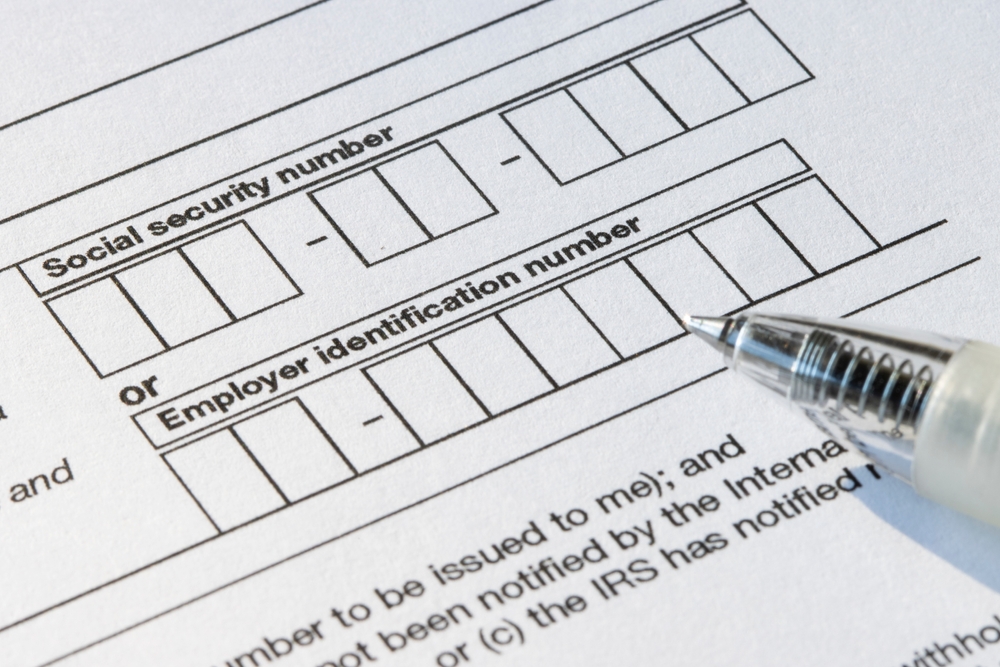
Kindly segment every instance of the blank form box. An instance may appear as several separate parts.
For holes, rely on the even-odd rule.
[[[357,370],[334,375],[307,389],[303,395],[312,412],[321,422],[340,450],[359,472],[369,470],[420,448],[420,444],[394,413],[364,375]]]
[[[163,351],[164,347],[115,283],[108,278],[49,301],[47,305],[101,375],[106,375]]]
[[[794,57],[753,13],[746,12],[695,34],[693,38],[711,57],[750,100],[755,101],[768,96],[809,79],[810,75]]]
[[[618,262],[566,285],[565,289],[622,356],[629,356],[650,348],[684,331],[655,295],[624,262]]]
[[[566,182],[620,159],[622,155],[563,89],[547,96],[505,113],[504,117],[560,182]]]
[[[563,385],[617,362],[619,358],[600,335],[562,291],[554,290],[503,312],[499,315],[558,385]]]
[[[399,356],[367,369],[368,374],[401,414],[404,419],[425,444],[441,439],[485,419],[487,415],[433,349],[426,344]]]
[[[697,314],[720,315],[731,312],[746,305],[748,301],[690,235],[685,234],[630,257],[632,263],[680,318],[687,314]]]
[[[243,318],[300,294],[296,287],[260,242],[244,224],[238,224],[184,246],[180,249],[190,260],[235,318]]]
[[[818,179],[813,178],[758,201],[758,205],[782,231],[817,271],[822,272],[831,269],[877,248],[873,241],[853,218]]]
[[[372,170],[358,175],[311,193],[311,197],[342,237],[366,264],[371,264],[390,257],[429,240],[429,236],[423,231],[392,193]]]
[[[624,153],[631,154],[665,140],[682,132],[683,128],[661,102],[627,65],[621,65],[571,86],[569,90],[595,121]]]
[[[207,332],[228,324],[232,321],[202,281],[178,252],[170,252],[121,272],[116,277],[157,331],[171,346],[180,344]]]
[[[231,427],[234,432],[278,487],[290,501],[295,501],[350,478],[355,474],[334,446],[298,401],[292,401],[256,415]]]
[[[646,54],[632,61],[633,66],[690,128],[714,119],[747,104],[746,100],[742,97],[690,39],[684,39]]]
[[[512,408],[553,389],[552,385],[496,318],[491,317],[464,328],[435,341],[435,345],[457,372],[493,414]]]
[[[465,225],[476,222],[497,212],[492,205],[487,201],[472,182],[438,144],[432,144],[380,165],[376,169],[396,192],[426,229],[434,236],[442,235]]]
[[[755,208],[749,206],[737,210],[699,228],[693,232],[744,290],[755,300],[811,277],[812,273],[787,244]]]
[[[282,507],[286,504],[278,492],[242,447],[230,431],[224,430],[164,455],[165,460],[197,502],[220,530],[225,531]]]

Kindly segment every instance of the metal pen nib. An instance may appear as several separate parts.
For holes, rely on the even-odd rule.
[[[723,333],[729,318],[702,317],[687,315],[683,319],[683,324],[686,330],[712,346],[721,352],[725,350],[725,342],[723,339]]]
[[[853,445],[871,460],[911,483],[915,439],[924,406],[935,379],[964,341],[927,334],[894,331],[834,320],[779,315],[743,314],[729,318],[686,316],[683,321],[687,330],[722,353],[726,366],[781,395],[804,412],[810,420],[831,438]]]

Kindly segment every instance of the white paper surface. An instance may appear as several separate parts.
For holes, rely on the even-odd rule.
[[[47,3],[4,7],[0,30],[0,167],[0,664],[255,666],[658,664],[938,665],[1000,663],[1000,532],[922,500],[722,368],[716,354],[681,331],[679,316],[753,309],[858,318],[998,342],[996,225],[1000,146],[997,19],[990,2],[794,2],[782,0],[411,2],[380,0],[364,3]]]

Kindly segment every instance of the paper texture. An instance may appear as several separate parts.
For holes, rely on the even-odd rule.
[[[201,665],[213,667],[411,665],[983,665],[1000,663],[1000,532],[930,503],[723,368],[718,354],[683,332],[680,317],[757,310],[855,318],[997,342],[998,160],[997,16],[990,3],[687,0],[316,3],[52,3],[3,7],[0,48],[5,71],[0,120],[0,665]]]

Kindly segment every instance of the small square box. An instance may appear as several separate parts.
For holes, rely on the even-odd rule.
[[[506,410],[551,390],[553,386],[495,317],[491,317],[466,327],[435,341],[435,345],[459,374],[493,414]]]
[[[757,204],[783,232],[817,271],[823,272],[878,248],[873,241],[854,219],[817,178],[812,178],[761,200]]]
[[[759,299],[806,279],[813,275],[789,246],[760,214],[750,205],[728,214],[697,229],[693,232],[737,282],[754,300]]]
[[[174,346],[230,323],[232,319],[226,312],[185,260],[180,252],[175,251],[157,257],[149,261],[141,263],[116,275],[118,280],[153,326],[169,345]]]
[[[683,333],[682,329],[654,294],[624,262],[618,262],[566,285],[566,290],[622,356],[629,356],[650,348],[676,335]]]
[[[425,444],[429,444],[485,419],[487,415],[444,362],[430,346],[424,345],[366,369],[368,374]]]
[[[622,65],[587,79],[570,87],[571,92],[595,121],[624,153],[629,155],[683,132],[683,128],[658,98],[627,65]]]
[[[688,127],[693,127],[714,119],[747,104],[745,100],[689,38],[667,45],[633,60],[632,64],[643,77],[660,95]]]
[[[229,430],[223,430],[166,454],[164,459],[220,531],[225,531],[284,506],[285,501]]]
[[[554,290],[502,312],[500,316],[559,386],[563,385],[617,362],[619,358],[595,329],[561,290]]]
[[[810,75],[792,55],[752,12],[746,12],[697,33],[693,37],[750,100],[755,101],[768,96],[809,79]]]
[[[622,155],[563,89],[503,114],[506,119],[560,182],[564,183],[620,159]]]
[[[345,240],[367,265],[383,260],[429,240],[430,236],[419,225],[374,171],[370,170],[311,193],[311,197]]]
[[[106,375],[161,352],[165,348],[132,305],[117,284],[110,279],[104,279],[56,298],[48,302],[49,307],[93,365],[99,374]]]
[[[436,142],[378,166],[377,171],[381,174],[432,236],[440,236],[468,224],[476,222],[496,212],[492,205],[486,200],[473,183]]]
[[[238,224],[183,246],[182,251],[199,271],[222,301],[237,319],[248,316],[288,299],[300,295],[299,291],[261,243],[244,224]]]
[[[233,426],[233,431],[290,501],[295,501],[352,477],[355,473],[299,401],[294,400],[258,414]]]
[[[684,234],[630,257],[631,261],[658,293],[679,316],[692,313],[724,314],[746,305],[748,301],[689,234]]]

